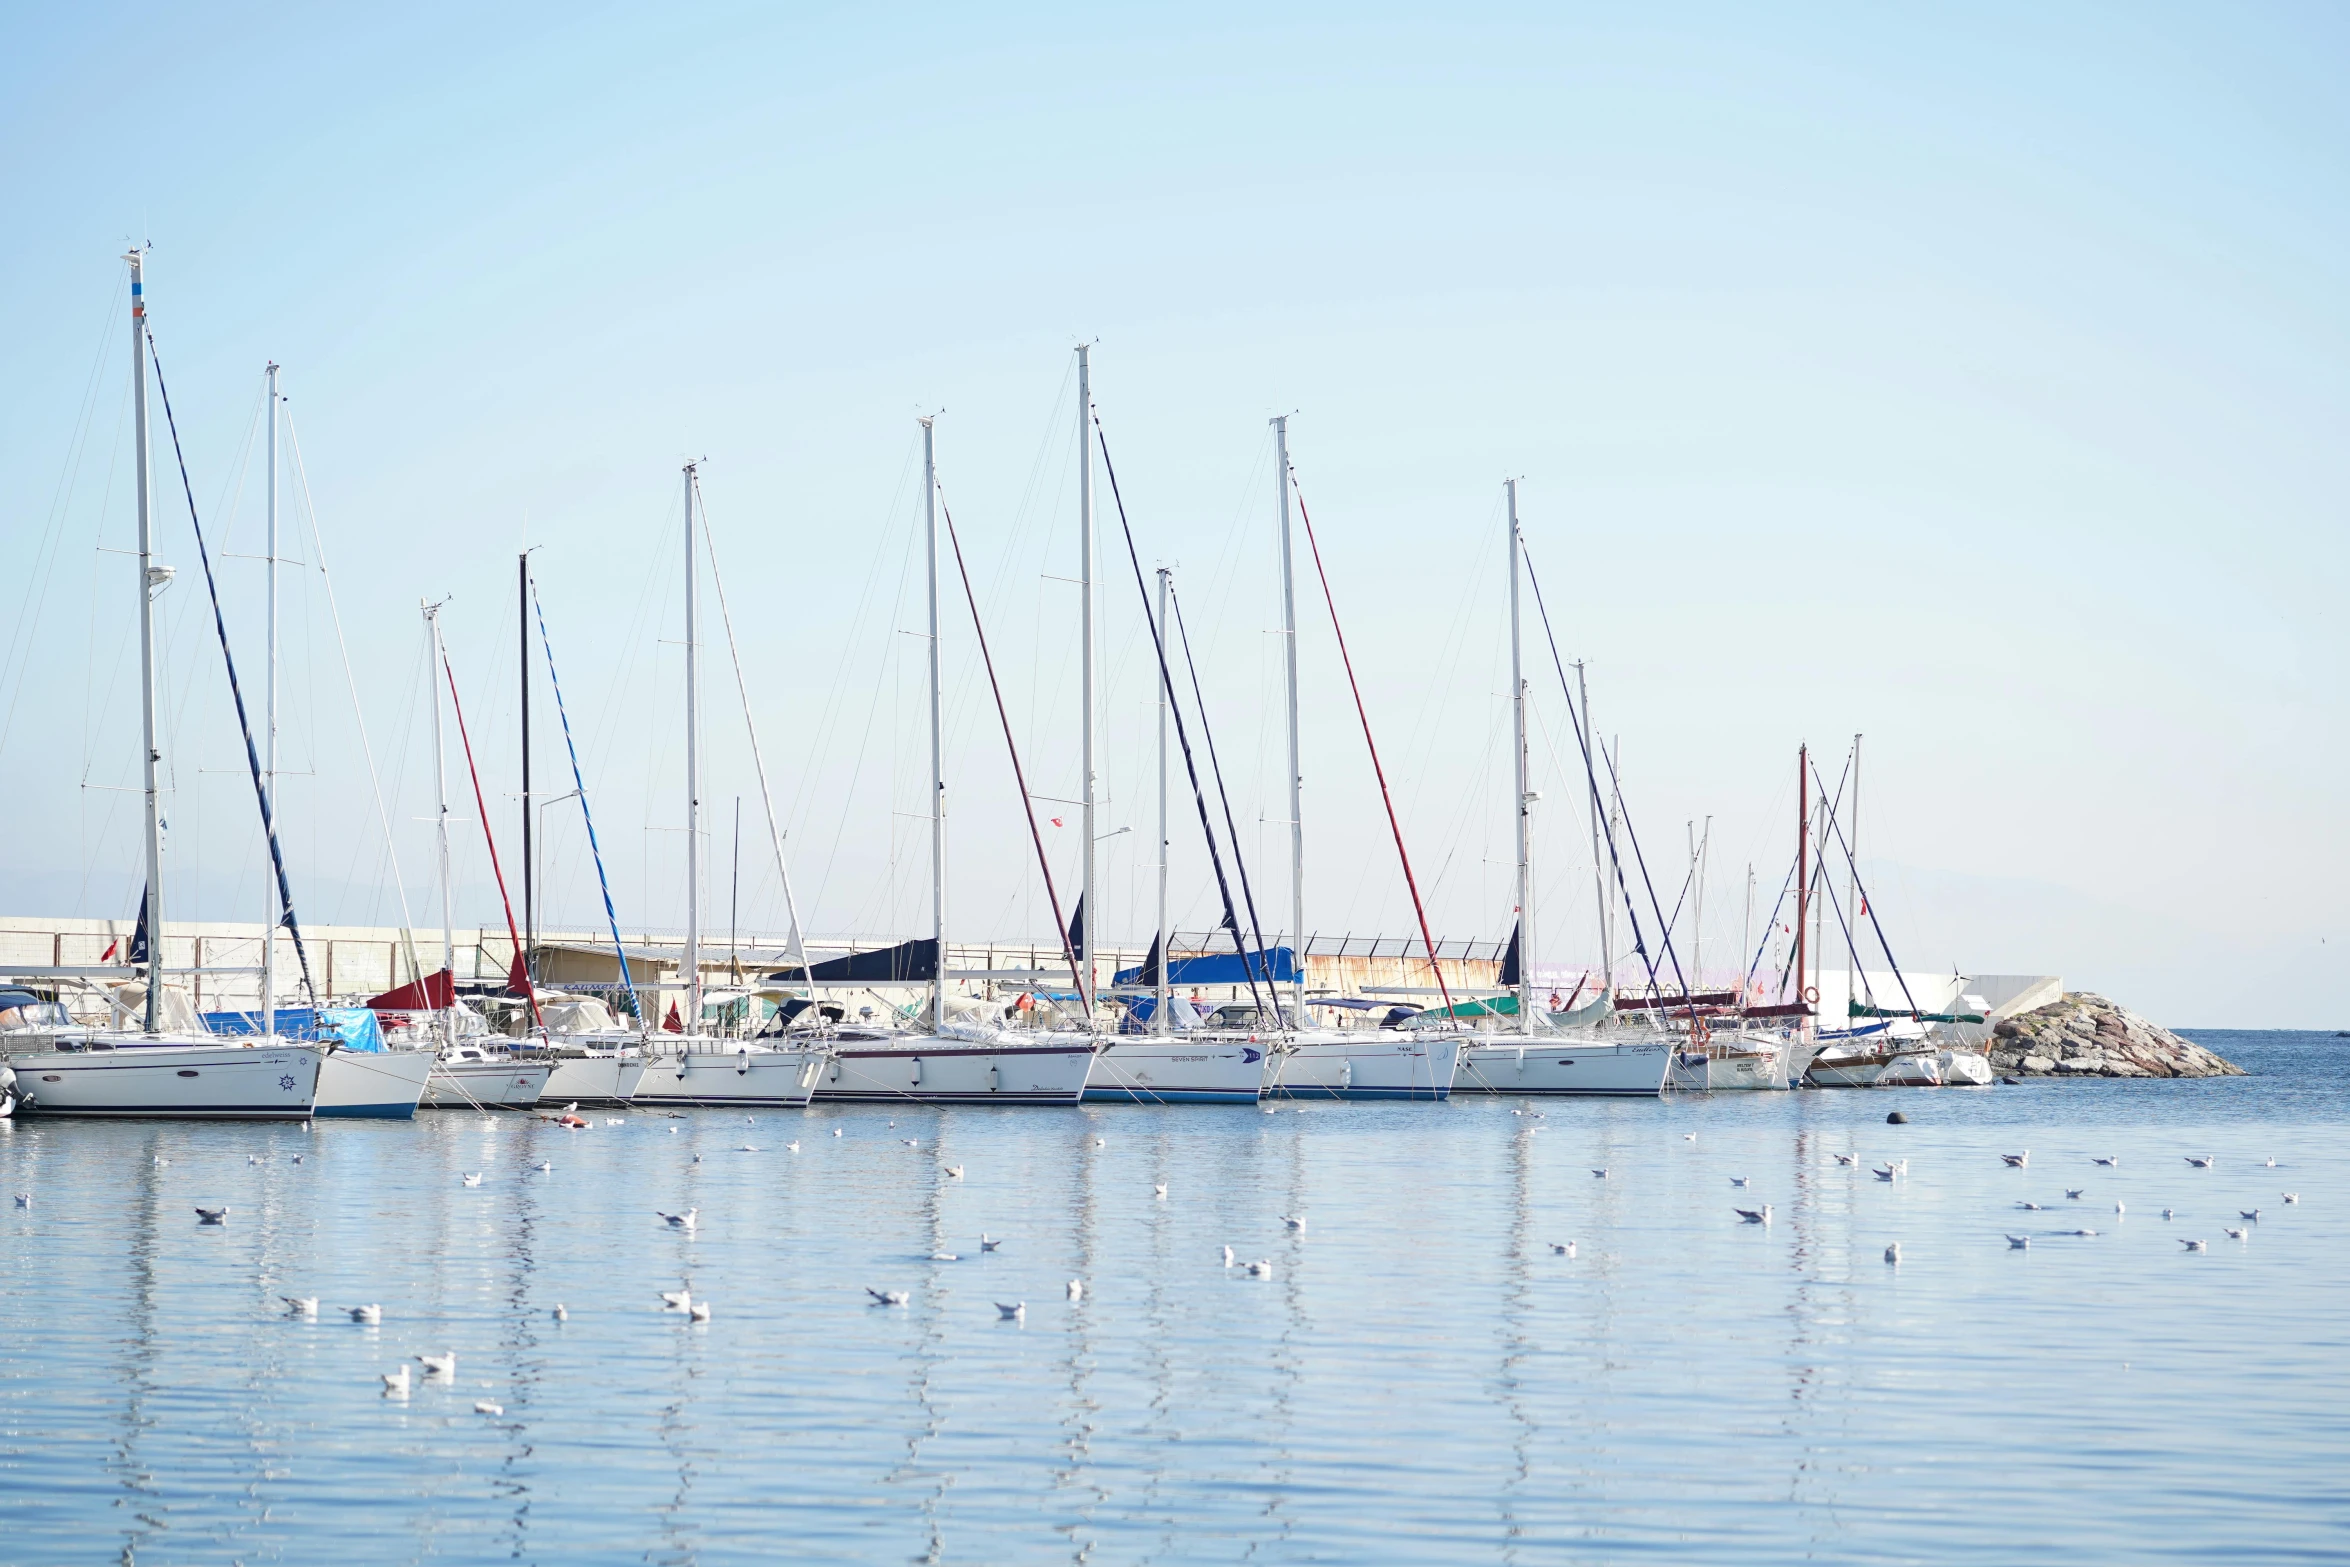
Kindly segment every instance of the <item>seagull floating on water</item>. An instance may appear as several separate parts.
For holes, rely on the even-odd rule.
[[[427,1376],[453,1376],[456,1366],[456,1356],[454,1351],[441,1355],[420,1354],[414,1357],[423,1367]]]
[[[832,1131],[831,1135],[837,1138],[843,1136],[843,1129],[836,1126]]]
[[[703,1155],[697,1152],[692,1158],[691,1163],[698,1164],[703,1162]]]
[[[2212,1168],[2215,1161],[2215,1156],[2184,1156],[2190,1165],[2197,1168]]]
[[[1084,1293],[1085,1287],[1081,1280],[1073,1279],[1067,1282],[1066,1288],[1067,1298],[1073,1302],[1080,1301]]]
[[[2282,1196],[2284,1202],[2290,1205],[2296,1205],[2300,1202],[2300,1197],[2298,1193],[2283,1193]]]
[[[260,1165],[263,1161],[259,1156],[253,1155],[248,1155],[248,1164],[254,1166]]]
[[[992,1252],[998,1249],[1002,1243],[1002,1238],[990,1238],[984,1231],[980,1238],[982,1253]]]
[[[409,1367],[401,1366],[396,1371],[381,1374],[387,1394],[405,1396],[410,1392],[411,1386]]]
[[[319,1302],[318,1297],[281,1297],[291,1314],[315,1318],[318,1314]]]
[[[2174,1209],[2167,1207],[2162,1210],[2162,1216],[2168,1221],[2174,1217]]]
[[[2188,1240],[2184,1239],[2180,1242],[2188,1252],[2201,1252],[2207,1250],[2207,1243],[2199,1239]]]
[[[2252,1210],[2240,1210],[2240,1217],[2248,1221],[2258,1222],[2261,1213],[2257,1208]]]
[[[1154,1183],[1154,1196],[1159,1199],[1163,1199],[1167,1196],[1168,1186],[1166,1182]]]
[[[1272,1263],[1268,1260],[1257,1260],[1246,1264],[1246,1272],[1253,1277],[1270,1277],[1272,1273]]]
[[[461,1178],[463,1186],[470,1188],[480,1186],[483,1178],[482,1173],[463,1174]]]
[[[369,1304],[348,1308],[350,1317],[354,1322],[369,1325],[381,1324],[382,1310],[379,1304]]]
[[[2012,1249],[2028,1249],[2030,1244],[2029,1236],[2019,1236],[2010,1234],[2005,1237]]]
[[[1858,1155],[1850,1153],[1837,1153],[1833,1156],[1837,1164],[1845,1166],[1857,1165]]]
[[[1683,1134],[1684,1140],[1693,1141],[1697,1140],[1697,1134],[1693,1132]]]
[[[995,1302],[1001,1320],[1018,1320],[1024,1318],[1025,1302],[1008,1304]]]
[[[502,1405],[489,1401],[477,1401],[474,1407],[476,1413],[496,1417],[505,1414]]]
[[[2098,1233],[2096,1230],[2087,1228],[2080,1228],[2069,1233],[2079,1237],[2095,1237]]]
[[[1884,1168],[1871,1167],[1873,1175],[1881,1181],[1892,1182],[1898,1173],[1895,1167],[1889,1166]]]
[[[673,1214],[656,1210],[657,1216],[662,1218],[673,1229],[690,1232],[697,1228],[698,1218],[698,1207],[690,1207],[683,1214]]]
[[[541,1173],[547,1173],[552,1171],[553,1167],[550,1161],[542,1161],[534,1164],[534,1169]]]
[[[867,1293],[872,1297],[876,1305],[895,1307],[908,1305],[910,1298],[909,1291],[877,1291],[867,1287]]]
[[[929,1260],[936,1262],[952,1262],[960,1260],[958,1254],[939,1251],[930,1255]]]
[[[755,1153],[761,1151],[757,1146],[745,1144],[740,1147],[739,1151],[747,1153]]]
[[[2229,1238],[2240,1241],[2245,1240],[2248,1236],[2248,1228],[2239,1228],[2223,1227],[2225,1233]]]
[[[30,1208],[33,1204],[32,1194],[28,1193],[18,1193],[15,1197],[16,1206],[22,1208]]]
[[[1898,1242],[1888,1244],[1883,1254],[1884,1261],[1889,1264],[1898,1264],[1901,1260],[1900,1246]]]
[[[964,1165],[944,1167],[944,1172],[949,1178],[960,1179],[964,1177]]]
[[[666,1291],[660,1293],[660,1298],[666,1307],[678,1309],[686,1309],[690,1307],[691,1297],[689,1289],[672,1292]]]
[[[1282,1216],[1282,1221],[1286,1227],[1292,1230],[1302,1231],[1306,1225],[1306,1219],[1302,1216]]]
[[[2085,1189],[2067,1189],[2065,1194],[2068,1199],[2074,1200],[2078,1200],[2083,1197]]]
[[[688,1308],[688,1315],[691,1321],[698,1323],[706,1323],[710,1320],[711,1308],[706,1300],[694,1301]]]
[[[1097,1136],[1094,1141],[1094,1145],[1098,1148],[1102,1147],[1106,1147],[1106,1140]]]
[[[1576,1242],[1551,1243],[1551,1248],[1555,1254],[1573,1258],[1576,1254]]]
[[[2117,1201],[2114,1208],[2114,1212],[2118,1215],[2122,1215],[2127,1211],[2124,1203]]]
[[[2277,1164],[2276,1160],[2272,1157],[2265,1160],[2265,1167],[2271,1168],[2275,1168]]]
[[[1745,1222],[1756,1224],[1770,1224],[1773,1209],[1767,1203],[1759,1210],[1733,1209]]]
[[[558,1322],[567,1321],[568,1315],[567,1308],[561,1303],[557,1303],[552,1310],[552,1319]]]
[[[1235,1260],[1234,1250],[1229,1244],[1222,1246],[1222,1265],[1226,1268],[1233,1267]]]
[[[1729,1176],[1730,1184],[1734,1187],[1743,1188],[1748,1186],[1750,1178],[1746,1176]]]
[[[2008,1167],[2021,1168],[2028,1166],[2029,1150],[2014,1154],[2002,1154],[2001,1158]]]
[[[2026,1201],[2015,1204],[2018,1209],[2024,1211],[2045,1211],[2043,1205]]]
[[[1604,1168],[1594,1168],[1591,1172],[1595,1178],[1604,1179],[1609,1178],[1610,1169]]]
[[[801,1148],[799,1141],[793,1140],[785,1145],[787,1151],[795,1153],[799,1152]]]
[[[215,1209],[198,1207],[194,1210],[198,1216],[201,1224],[210,1225],[222,1224],[231,1210],[228,1206]]]
[[[2121,1156],[2111,1156],[2109,1157],[2094,1157],[2093,1162],[2098,1165],[2112,1167],[2118,1166]]]
[[[905,1146],[912,1147],[919,1147],[919,1140],[914,1138],[901,1139]]]
[[[292,1157],[292,1162],[296,1164],[300,1164],[304,1162],[305,1156],[297,1154]]]

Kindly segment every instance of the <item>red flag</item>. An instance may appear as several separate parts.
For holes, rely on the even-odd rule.
[[[110,943],[101,956],[101,962],[109,962],[114,958],[120,943],[118,938]]]
[[[676,1033],[682,1033],[683,1029],[676,1002],[672,1000],[667,1015],[662,1026],[665,1031]]]
[[[1060,827],[1064,825],[1063,820],[1057,817],[1050,818],[1051,824],[1056,827]]]

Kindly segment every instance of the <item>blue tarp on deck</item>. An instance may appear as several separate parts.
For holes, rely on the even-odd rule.
[[[339,1041],[346,1050],[378,1053],[386,1048],[376,1014],[367,1008],[280,1008],[275,1011],[276,1030],[280,1038],[315,1041]],[[263,1028],[262,1014],[258,1010],[207,1012],[201,1015],[209,1033],[228,1036],[259,1035]]]
[[[1168,966],[1167,982],[1171,989],[1197,985],[1247,985],[1252,976],[1260,983],[1292,983],[1301,977],[1294,949],[1276,946],[1250,953],[1245,963],[1239,953],[1205,955],[1173,960]],[[1147,965],[1116,972],[1114,983],[1121,986],[1143,983]]]

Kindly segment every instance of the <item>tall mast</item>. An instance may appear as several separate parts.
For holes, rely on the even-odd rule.
[[[1509,545],[1508,549],[1514,765],[1516,802],[1515,819],[1517,878],[1519,975],[1517,990],[1519,1033],[1533,1033],[1533,1004],[1532,960],[1534,949],[1534,916],[1530,861],[1530,813],[1533,797],[1530,791],[1526,703],[1526,684],[1522,672],[1520,582],[1521,535],[1517,513],[1517,480],[1505,480],[1508,503]]]
[[[1304,1027],[1306,983],[1306,935],[1303,901],[1304,853],[1302,830],[1302,772],[1299,709],[1298,635],[1291,516],[1290,472],[1285,415],[1272,418],[1276,444],[1276,486],[1279,527],[1287,733],[1292,866],[1292,942],[1296,953],[1292,1027]]]
[[[1168,749],[1169,685],[1163,680],[1158,683],[1158,865],[1155,995],[1152,1032],[1163,1036],[1169,1032],[1170,987],[1168,981],[1169,898]],[[1158,567],[1158,626],[1165,627],[1168,616],[1171,576],[1169,568]]]
[[[920,419],[923,432],[925,499],[928,630],[929,717],[932,783],[933,938],[936,954],[931,1011],[934,1030],[945,1026],[946,924],[945,799],[941,705],[938,521],[935,467],[934,417]]]
[[[700,965],[700,795],[698,681],[698,618],[694,524],[696,464],[689,462],[683,467],[686,577],[685,594],[686,752],[688,888],[683,964],[688,1003],[683,1030],[688,1037],[699,1032],[702,1002]]]
[[[147,875],[142,914],[148,937],[144,1030],[150,1034],[159,1032],[164,945],[163,930],[162,836],[158,780],[159,762],[153,598],[171,580],[171,569],[154,564],[150,485],[150,464],[142,255],[135,249],[126,256],[130,267],[134,398],[134,462],[140,584],[140,635],[145,859]]]
[[[1795,952],[1795,999],[1799,1006],[1805,1002],[1806,932],[1809,911],[1808,892],[1808,849],[1810,822],[1808,746],[1799,747],[1798,848],[1796,871],[1798,898]],[[1798,1012],[1799,1031],[1803,1015]]]
[[[265,368],[268,411],[266,504],[267,659],[265,709],[264,800],[268,823],[276,823],[275,790],[278,767],[279,624],[278,581],[278,365],[270,361]],[[264,925],[262,976],[262,1019],[264,1036],[275,1037],[276,934],[280,918],[274,898]]]
[[[1848,964],[1847,1011],[1865,982],[1861,973],[1857,953],[1859,905],[1857,882],[1858,822],[1860,790],[1861,734],[1856,733],[1853,740],[1852,765],[1853,782],[1851,803],[1846,815],[1844,839],[1850,859],[1848,866],[1848,896],[1845,904],[1846,918],[1852,928],[1852,939],[1847,942]]]
[[[1703,913],[1707,865],[1709,857],[1711,816],[1705,819],[1703,830],[1696,840],[1693,870],[1695,879],[1689,984],[1695,990],[1703,990],[1702,963]]]
[[[1606,861],[1602,854],[1601,803],[1594,774],[1588,800],[1588,806],[1594,867],[1596,909],[1601,947],[1603,982],[1600,992],[1607,995],[1612,989],[1612,927]],[[1584,663],[1579,660],[1576,665],[1579,714],[1582,731],[1582,747],[1587,763],[1592,755],[1593,736]]]
[[[531,687],[531,659],[528,633],[530,620],[528,550],[518,555],[518,673],[520,684],[520,724],[522,808],[521,840],[522,852],[524,952],[520,954],[527,974],[535,981],[535,864],[533,852],[533,801],[531,771],[532,755],[530,713]]]
[[[1077,346],[1081,561],[1080,568],[1082,665],[1082,784],[1083,858],[1080,906],[1083,913],[1074,954],[1080,971],[1074,976],[1081,1004],[1090,1010],[1095,996],[1095,935],[1103,916],[1096,894],[1096,812],[1095,697],[1096,659],[1094,564],[1096,546],[1090,456],[1090,424],[1091,416],[1089,344]]]
[[[451,1006],[442,1012],[443,1043],[454,1044],[455,1034],[453,983],[453,890],[443,726],[439,693],[445,660],[438,617],[440,604],[426,604],[422,609],[427,623],[431,658],[428,680],[432,695],[432,733],[436,796],[437,869],[441,896],[443,946],[441,967],[451,987]]]

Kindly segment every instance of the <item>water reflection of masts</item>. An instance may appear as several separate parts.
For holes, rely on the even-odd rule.
[[[162,1219],[162,1197],[154,1141],[150,1137],[137,1181],[138,1221],[133,1231],[130,1254],[131,1287],[120,1433],[115,1444],[117,1479],[129,1496],[124,1503],[137,1527],[125,1529],[122,1561],[133,1562],[139,1546],[170,1526],[147,1509],[161,1506],[151,1474],[144,1473],[138,1457],[138,1439],[151,1423],[147,1413],[157,1355],[156,1324],[158,1315],[157,1234]]]
[[[1534,1245],[1530,1229],[1531,1156],[1535,1129],[1527,1125],[1513,1138],[1510,1155],[1512,1186],[1507,1274],[1500,1325],[1501,1353],[1498,1366],[1498,1389],[1515,1428],[1512,1441],[1513,1465],[1496,1498],[1504,1541],[1503,1560],[1515,1561],[1525,1531],[1515,1511],[1519,1493],[1531,1479],[1530,1449],[1539,1429],[1526,1400],[1520,1371],[1536,1352],[1527,1324],[1533,1302],[1527,1256]]]
[[[1070,1313],[1066,1360],[1069,1397],[1064,1418],[1067,1461],[1055,1474],[1056,1485],[1066,1491],[1085,1484],[1084,1471],[1091,1459],[1091,1440],[1100,1406],[1091,1394],[1094,1369],[1093,1348],[1088,1328],[1092,1312],[1082,1307]],[[1098,1256],[1097,1209],[1094,1181],[1099,1170],[1091,1121],[1080,1121],[1075,1128],[1081,1139],[1069,1189],[1069,1233],[1075,1247],[1071,1277],[1091,1284],[1095,1279]],[[1091,1551],[1093,1540],[1076,1540],[1073,1525],[1065,1527],[1080,1554]],[[1094,1482],[1090,1507],[1108,1501],[1108,1493]]]
[[[1807,1479],[1821,1478],[1832,1487],[1835,1466],[1815,1463],[1815,1445],[1803,1439],[1814,1412],[1814,1396],[1827,1354],[1838,1347],[1818,1342],[1820,1325],[1834,1320],[1857,1321],[1860,1306],[1849,1281],[1857,1255],[1848,1208],[1845,1214],[1844,1284],[1825,1286],[1836,1298],[1826,1304],[1814,1298],[1824,1285],[1816,1266],[1829,1252],[1821,1236],[1819,1205],[1821,1194],[1815,1179],[1815,1133],[1806,1127],[1793,1138],[1790,1227],[1793,1239],[1788,1262],[1795,1281],[1787,1304],[1789,1394],[1781,1427],[1787,1436],[1797,1439],[1787,1483],[1788,1500],[1801,1503]],[[1833,1507],[1833,1494],[1816,1498],[1817,1503]]]
[[[506,1293],[507,1317],[499,1353],[502,1364],[512,1367],[511,1386],[504,1398],[511,1420],[505,1427],[507,1447],[498,1482],[514,1500],[510,1554],[516,1559],[529,1559],[534,1553],[527,1549],[532,1498],[529,1485],[518,1471],[533,1449],[522,1412],[534,1404],[540,1377],[546,1369],[541,1343],[542,1317],[533,1307],[532,1286],[539,1268],[534,1248],[535,1228],[544,1216],[538,1182],[522,1181],[509,1260],[511,1265]],[[526,1123],[522,1159],[528,1165],[539,1151],[541,1122]]]
[[[922,1562],[939,1562],[945,1557],[940,1506],[951,1474],[946,1465],[926,1469],[921,1460],[924,1444],[942,1433],[941,1413],[935,1397],[936,1374],[944,1359],[938,1264],[927,1264],[931,1272],[912,1305],[920,1329],[911,1358],[909,1393],[923,1416],[907,1439],[904,1458],[884,1478],[884,1485],[896,1487],[927,1480],[919,1501],[926,1541]],[[927,1182],[917,1210],[927,1241],[926,1258],[948,1249],[938,1192],[945,1178],[940,1168],[947,1158],[944,1117],[933,1123],[930,1144],[933,1156],[924,1166]],[[939,964],[939,988],[943,991],[945,963]]]

